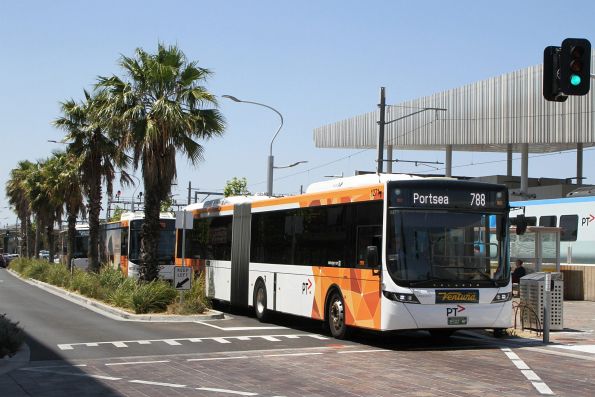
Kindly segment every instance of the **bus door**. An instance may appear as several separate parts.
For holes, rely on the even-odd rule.
[[[237,305],[248,306],[248,301],[250,246],[251,220],[251,203],[243,203],[234,205],[232,229],[231,268],[230,303]]]

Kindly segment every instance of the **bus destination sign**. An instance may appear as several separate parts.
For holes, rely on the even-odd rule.
[[[397,188],[391,190],[390,199],[390,207],[438,208],[484,209],[488,208],[505,208],[505,194],[502,192],[481,190],[443,189]]]

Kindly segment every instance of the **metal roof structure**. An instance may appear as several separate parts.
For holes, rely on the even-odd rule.
[[[394,105],[387,105],[384,144],[402,150],[442,150],[492,152],[519,152],[523,150],[535,153],[559,151],[595,146],[595,129],[593,123],[593,114],[595,107],[595,89],[585,96],[570,96],[566,102],[547,102],[542,95],[542,75],[543,65],[538,65],[446,91]],[[322,148],[373,148],[377,147],[379,111],[378,110],[314,129],[314,146]],[[390,121],[429,107],[446,109],[446,111],[426,111],[389,124]]]

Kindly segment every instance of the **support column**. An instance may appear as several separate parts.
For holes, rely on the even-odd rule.
[[[393,146],[391,145],[387,145],[387,147],[386,152],[387,150],[386,156],[387,164],[387,168],[386,172],[390,175],[393,171]]]
[[[452,177],[452,145],[448,145],[446,146],[445,159],[445,176],[448,177]]]
[[[379,106],[380,114],[380,118],[378,123],[379,127],[377,147],[377,173],[380,174],[383,172],[383,166],[384,144],[385,122],[385,110],[386,106],[385,99],[385,87],[381,87],[380,92],[380,102]]]
[[[513,153],[513,149],[512,144],[508,144],[507,147],[507,177],[512,177],[512,169]]]
[[[578,186],[582,185],[583,177],[583,143],[577,143],[577,157],[576,161],[577,171],[576,170],[577,184]]]
[[[522,144],[521,155],[521,193],[523,195],[527,195],[528,191],[528,162],[529,144],[527,143]]]

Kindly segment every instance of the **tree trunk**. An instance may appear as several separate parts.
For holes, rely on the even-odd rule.
[[[31,219],[31,215],[32,214],[28,213],[26,221],[27,225],[26,232],[27,248],[27,252],[26,254],[28,258],[33,258],[35,253],[34,250],[35,249],[34,242],[35,241],[34,236],[33,229]]]
[[[72,272],[72,262],[75,244],[76,228],[76,211],[74,214],[70,209],[68,212],[68,220],[67,243],[67,247],[66,264]]]
[[[39,253],[41,246],[41,223],[39,218],[40,217],[36,215],[36,228],[35,232],[34,257],[38,259],[39,259]]]
[[[50,263],[53,263],[54,259],[55,250],[54,237],[54,232],[53,234],[54,229],[53,224],[54,226],[54,219],[50,219],[46,228],[47,234],[47,239],[49,247],[49,258],[48,258]]]
[[[89,267],[91,271],[98,273],[100,266],[98,251],[100,227],[100,223],[99,219],[101,208],[101,181],[100,176],[98,173],[97,176],[91,183],[89,194],[89,255],[88,253],[89,261]]]
[[[19,255],[22,256],[27,256],[27,248],[28,248],[26,236],[27,226],[27,219],[25,215],[25,213],[22,213],[20,217],[19,217],[21,222],[20,229],[20,239],[18,240],[19,244]]]
[[[141,262],[139,271],[141,280],[150,281],[157,279],[158,275],[158,246],[160,234],[160,201],[158,195],[147,188],[147,184],[145,182],[145,196],[144,221],[141,230]]]

